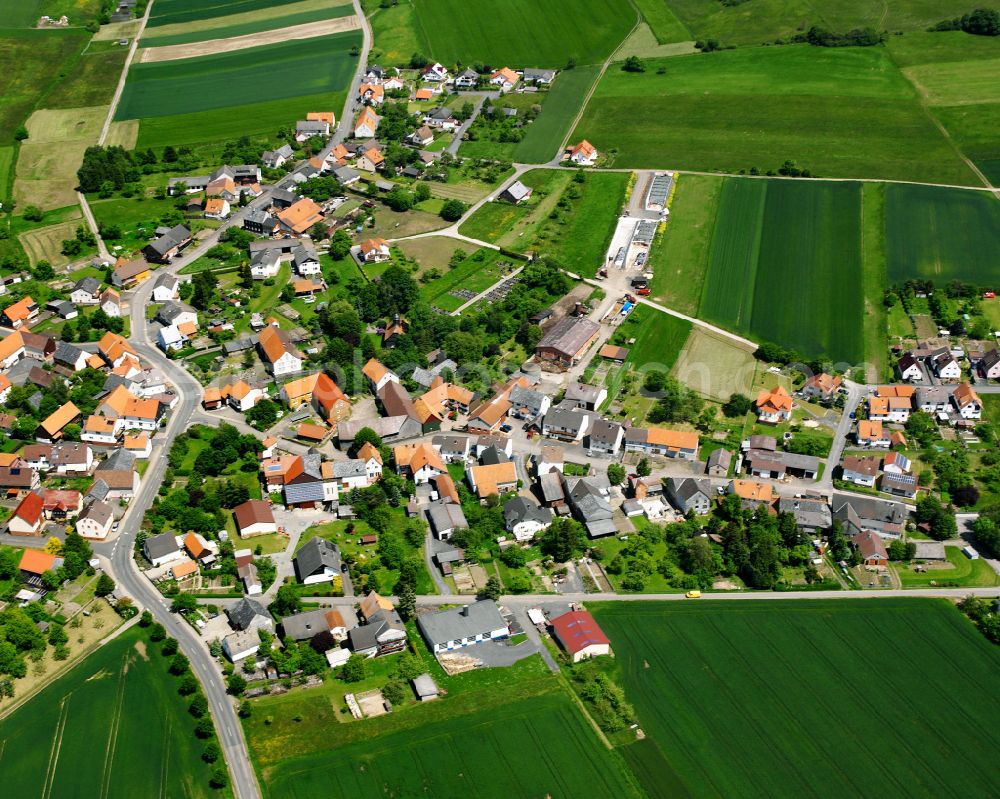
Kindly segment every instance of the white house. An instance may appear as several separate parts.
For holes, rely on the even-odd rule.
[[[508,625],[493,601],[486,599],[468,605],[437,612],[417,615],[417,624],[431,649],[435,654],[462,648],[484,641],[500,639],[509,636]]]
[[[315,250],[309,245],[302,243],[293,250],[293,265],[295,270],[300,276],[307,277],[321,274],[321,266],[319,258]]]
[[[267,249],[254,252],[251,258],[251,264],[250,268],[252,280],[263,280],[275,277],[280,273],[280,252],[276,249]]]
[[[102,292],[100,296],[100,308],[108,317],[115,318],[122,317],[120,296],[119,292],[114,289],[109,287]]]
[[[272,374],[277,378],[296,373],[302,371],[302,360],[301,356],[290,340],[285,332],[274,326],[268,326],[261,331],[258,338],[258,344],[262,357]]]
[[[490,84],[499,88],[501,92],[507,92],[514,88],[514,87],[520,79],[519,75],[508,67],[504,67],[493,72],[488,80]]]
[[[160,328],[157,335],[157,340],[158,346],[166,352],[173,351],[178,351],[183,349],[189,338],[178,330],[177,325],[168,325]]]
[[[969,383],[963,382],[957,387],[952,395],[952,401],[956,409],[962,418],[968,420],[977,420],[981,418],[982,408],[982,402],[979,396]]]
[[[568,149],[569,159],[572,163],[583,166],[592,166],[596,161],[599,154],[595,147],[586,140],[582,141]]]
[[[259,635],[256,629],[233,632],[224,638],[222,644],[223,651],[231,662],[235,663],[254,655],[259,651],[260,645]]]
[[[162,273],[156,280],[152,294],[152,301],[155,303],[163,303],[179,299],[179,280],[174,276],[167,273]]]
[[[919,359],[910,354],[905,354],[900,360],[896,366],[902,380],[907,381],[919,381],[923,379],[924,375]]]
[[[148,537],[143,543],[143,550],[146,557],[154,568],[186,557],[185,553],[174,534],[167,532],[154,536]]]
[[[506,529],[513,534],[516,540],[520,542],[529,541],[538,533],[548,528],[552,520],[552,512],[547,508],[542,508],[518,496],[506,503],[503,508]]]
[[[444,66],[439,63],[435,63],[424,68],[422,75],[423,79],[430,82],[444,82],[448,80],[449,76],[448,70]]]
[[[95,500],[90,503],[77,518],[75,524],[76,533],[86,538],[104,539],[110,534],[114,521],[114,516],[112,506],[105,502]]]

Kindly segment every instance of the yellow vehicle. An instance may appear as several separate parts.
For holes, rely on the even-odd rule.
[[[701,598],[701,590],[690,590],[685,594],[686,598]]]

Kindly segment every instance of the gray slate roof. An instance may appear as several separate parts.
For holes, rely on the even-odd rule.
[[[418,626],[426,639],[433,645],[443,645],[450,641],[463,639],[490,632],[508,626],[493,600],[481,600],[463,607],[450,609],[434,613],[422,614],[417,617]]]
[[[249,628],[255,618],[260,617],[265,617],[270,621],[271,618],[264,607],[256,600],[245,597],[236,603],[226,608],[225,612],[232,626],[238,630],[244,630]]]
[[[147,538],[144,543],[144,548],[148,556],[152,559],[156,559],[170,554],[179,551],[180,548],[177,543],[175,535],[169,532],[165,532],[158,535]]]
[[[325,568],[340,570],[340,555],[336,546],[325,539],[315,536],[301,548],[294,559],[295,568],[297,576],[301,580],[320,571]]]
[[[503,512],[507,528],[510,529],[516,524],[527,521],[536,521],[545,525],[551,522],[552,514],[549,509],[540,507],[522,497],[518,496],[506,503],[503,508]]]

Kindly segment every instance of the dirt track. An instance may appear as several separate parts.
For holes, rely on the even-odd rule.
[[[359,20],[355,15],[318,22],[309,23],[248,35],[184,44],[142,49],[138,60],[142,63],[175,60],[235,51],[258,46],[278,43],[291,40],[312,38],[356,29],[360,27]]]

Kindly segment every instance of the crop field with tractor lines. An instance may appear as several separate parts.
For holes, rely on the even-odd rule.
[[[904,795],[912,797],[987,796],[995,789],[995,752],[1000,740],[994,721],[1000,712],[1000,653],[946,600],[905,599],[774,602],[608,603],[590,608],[611,639],[628,699],[634,704],[646,739],[620,749],[652,799],[680,796],[800,797],[807,795]]]

